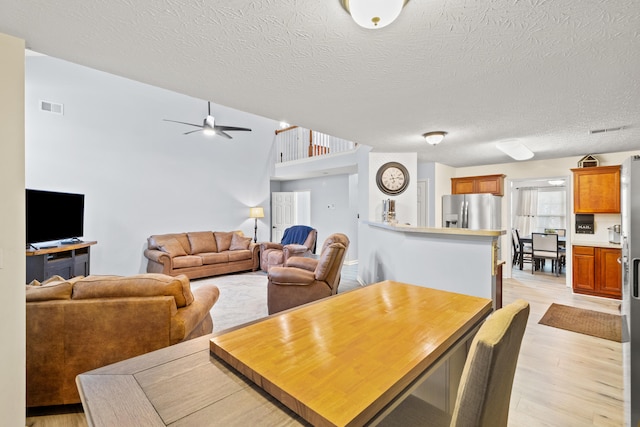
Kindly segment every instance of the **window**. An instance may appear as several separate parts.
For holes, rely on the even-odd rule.
[[[566,189],[563,187],[540,187],[538,191],[537,213],[534,227],[537,232],[544,232],[545,229],[566,229]]]

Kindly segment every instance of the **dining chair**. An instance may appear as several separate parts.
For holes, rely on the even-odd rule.
[[[453,413],[449,414],[442,410],[413,395],[409,395],[405,400],[377,425],[387,427],[423,426],[476,427],[503,427],[507,425],[512,386],[521,344],[530,310],[529,303],[520,299],[496,311],[485,321],[472,341],[462,374]]]
[[[558,276],[561,269],[560,254],[558,246],[558,234],[552,233],[532,233],[532,273],[533,275],[537,265],[542,265],[543,260],[550,259],[552,262],[552,270]]]
[[[520,238],[520,234],[518,228],[514,229],[515,234],[516,238],[516,242],[518,249],[518,253],[521,253],[522,258],[522,263],[527,262],[532,262],[532,247],[530,243],[523,243]],[[520,247],[522,244],[522,250]]]

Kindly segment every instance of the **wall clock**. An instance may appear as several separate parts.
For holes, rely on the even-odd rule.
[[[388,195],[398,195],[405,191],[409,183],[409,174],[407,169],[401,164],[397,162],[389,162],[382,165],[378,170],[376,176],[376,183],[379,189],[384,193]]]

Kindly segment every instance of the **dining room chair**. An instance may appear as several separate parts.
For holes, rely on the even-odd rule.
[[[424,426],[472,427],[503,427],[507,425],[511,394],[518,357],[530,310],[528,302],[519,299],[494,312],[482,325],[472,341],[462,374],[452,415],[413,395],[409,396],[377,425],[387,427]]]
[[[523,243],[520,238],[519,230],[516,228],[512,230],[515,232],[515,238],[518,250],[519,256],[522,256],[522,262],[524,263],[532,261],[532,247],[530,243]],[[520,247],[522,244],[522,250]]]
[[[554,233],[532,233],[532,275],[538,266],[543,266],[542,262],[548,259],[552,261],[552,270],[558,277],[562,266],[561,264],[560,253],[558,246],[558,234]]]

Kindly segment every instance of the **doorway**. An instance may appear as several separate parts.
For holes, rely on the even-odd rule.
[[[508,217],[506,222],[509,245],[509,261],[507,267],[507,277],[513,277],[525,271],[531,275],[530,264],[520,272],[519,264],[513,265],[514,255],[514,244],[512,244],[512,230],[518,229],[521,236],[529,236],[536,231],[542,233],[550,229],[564,230],[566,242],[566,263],[562,269],[565,285],[570,287],[571,281],[571,207],[570,176],[555,176],[554,177],[513,180],[509,182],[509,208],[507,212]]]
[[[296,224],[310,224],[311,220],[310,195],[310,191],[298,191],[296,192],[272,192],[271,201],[271,218],[272,222],[271,237],[271,241],[278,243],[282,240],[284,230]]]

